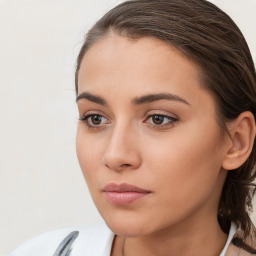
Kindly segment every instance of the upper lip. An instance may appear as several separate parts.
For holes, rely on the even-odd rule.
[[[149,193],[150,191],[137,187],[136,186],[125,183],[118,184],[112,183],[108,183],[103,189],[104,192],[130,192],[145,193]]]

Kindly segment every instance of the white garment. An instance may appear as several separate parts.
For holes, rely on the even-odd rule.
[[[104,223],[90,228],[80,227],[76,227],[64,228],[48,232],[31,239],[24,243],[8,256],[52,256],[63,239],[73,231],[79,231],[79,235],[73,244],[72,249],[70,256],[110,256],[111,249],[114,235],[110,229]],[[232,222],[227,242],[220,256],[225,256],[226,251],[237,229],[236,225]]]
[[[227,250],[231,242],[231,241],[237,230],[237,228],[236,224],[232,222],[231,225],[229,232],[228,238],[223,250],[220,255],[221,256],[225,256]]]
[[[114,235],[108,227],[104,223],[90,228],[86,227],[72,227],[59,229],[48,232],[31,239],[24,243],[10,254],[9,256],[52,256],[63,239],[73,231],[79,231],[79,234],[77,238],[74,242],[72,247],[72,251],[70,256],[110,256],[111,248],[114,237]]]

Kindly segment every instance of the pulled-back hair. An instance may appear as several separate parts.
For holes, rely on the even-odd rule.
[[[78,73],[84,55],[92,45],[112,31],[119,35],[134,39],[145,37],[151,37],[159,39],[175,47],[200,67],[202,75],[203,87],[213,95],[217,104],[217,119],[223,131],[228,132],[226,123],[234,119],[244,111],[251,111],[256,118],[256,76],[254,64],[247,44],[240,30],[229,16],[213,4],[205,0],[131,0],[118,5],[102,17],[87,34],[77,60],[77,67],[75,76],[76,92],[78,88]],[[225,220],[234,222],[243,230],[245,239],[250,231],[256,231],[249,216],[252,209],[252,198],[255,190],[253,183],[256,176],[255,164],[256,158],[256,147],[255,142],[252,151],[246,162],[239,168],[229,171],[223,189],[219,205],[219,222],[225,232]]]

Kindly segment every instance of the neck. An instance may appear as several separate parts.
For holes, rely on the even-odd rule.
[[[201,255],[210,256],[216,256],[220,254],[225,245],[228,236],[222,231],[218,224],[217,219],[206,223],[200,222],[200,224],[196,223],[193,225],[188,226],[167,228],[147,236],[131,238],[123,238],[117,237],[116,242],[119,246],[117,255],[113,253],[112,256],[120,255],[120,251],[122,251],[123,256],[139,256],[143,255],[148,256],[168,256],[172,255],[187,256]]]

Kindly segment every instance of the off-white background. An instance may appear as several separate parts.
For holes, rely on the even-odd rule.
[[[77,119],[78,115],[76,110],[74,84],[74,76],[75,60],[85,32],[104,12],[120,1],[111,0],[0,0],[0,161],[0,256],[6,255],[23,241],[40,233],[59,227],[74,225],[86,225],[97,222],[100,218],[91,200],[77,162],[75,151],[75,136]],[[246,38],[256,60],[256,0],[215,0],[214,2],[228,12],[240,27]]]

